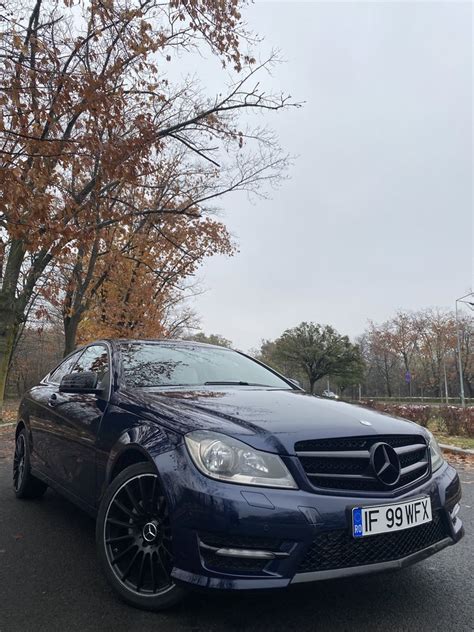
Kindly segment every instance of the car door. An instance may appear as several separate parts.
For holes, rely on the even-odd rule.
[[[56,480],[81,500],[91,506],[95,506],[96,496],[96,439],[102,417],[108,405],[110,386],[110,355],[107,346],[101,343],[88,346],[73,367],[71,373],[90,371],[97,373],[99,393],[64,393],[59,391],[59,384],[56,392],[51,394],[49,402],[50,414],[57,438],[58,452],[55,475]]]
[[[58,468],[59,448],[57,429],[55,423],[55,416],[52,412],[51,404],[58,395],[60,382],[63,376],[71,372],[82,354],[82,349],[70,355],[55,369],[36,386],[30,390],[28,400],[28,413],[32,439],[30,459],[32,466],[50,477],[56,478],[55,474]]]

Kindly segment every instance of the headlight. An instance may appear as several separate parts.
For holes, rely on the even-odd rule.
[[[443,454],[435,438],[432,433],[428,430],[429,438],[429,444],[430,456],[431,460],[432,472],[436,471],[443,465],[444,461]]]
[[[185,435],[185,441],[193,461],[198,469],[207,476],[223,481],[248,485],[289,488],[296,489],[297,485],[282,460],[278,455],[257,450],[240,441],[219,433],[207,431],[196,431]]]

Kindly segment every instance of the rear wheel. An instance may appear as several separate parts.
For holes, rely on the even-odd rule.
[[[29,448],[27,437],[27,432],[24,427],[19,433],[16,440],[13,464],[13,485],[15,493],[18,498],[40,498],[45,492],[47,488],[46,484],[35,477],[31,474]]]
[[[104,496],[98,514],[96,536],[99,557],[106,576],[112,587],[124,601],[136,607],[149,610],[161,610],[172,606],[179,602],[184,595],[184,590],[176,585],[171,578],[171,571],[173,566],[172,539],[168,510],[158,476],[152,465],[145,463],[140,463],[128,467],[114,479]]]

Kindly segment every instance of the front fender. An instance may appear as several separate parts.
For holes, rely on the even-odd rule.
[[[132,451],[141,453],[146,460],[155,465],[155,460],[160,454],[172,450],[182,442],[182,437],[147,420],[141,420],[132,427],[127,429],[122,432],[110,450],[105,469],[105,476],[106,486],[110,483],[115,468],[121,459],[126,458],[126,453]]]

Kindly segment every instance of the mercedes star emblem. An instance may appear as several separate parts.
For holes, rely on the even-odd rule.
[[[388,487],[392,487],[399,481],[401,473],[400,461],[398,456],[394,449],[389,445],[385,443],[377,443],[372,446],[370,454],[370,459],[371,465],[376,476],[381,483]]]
[[[146,542],[152,542],[156,537],[158,533],[158,531],[157,527],[153,522],[149,522],[144,525],[143,530],[143,538],[144,538]]]

